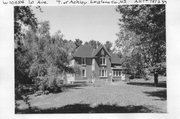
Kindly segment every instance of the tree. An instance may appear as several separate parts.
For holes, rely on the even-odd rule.
[[[32,39],[34,35],[33,34],[37,29],[38,24],[37,19],[31,8],[32,7],[26,6],[15,6],[14,9],[14,33],[15,51],[15,84],[16,88],[23,83],[26,83],[30,81],[25,80],[29,78],[28,74],[29,72],[29,68],[33,58],[33,56],[30,51],[29,53],[27,48],[25,45],[25,34],[24,29],[32,29],[33,33],[29,33],[29,37],[30,36],[30,34]],[[39,7],[36,8],[39,9],[41,12],[41,8]],[[32,43],[32,45],[31,48],[33,45]]]
[[[49,64],[47,64],[48,60],[46,56],[47,50],[50,46],[49,44],[50,36],[49,29],[50,29],[48,20],[43,22],[38,23],[38,27],[36,32],[33,32],[30,28],[27,32],[31,33],[32,32],[34,36],[35,39],[31,38],[27,33],[25,41],[27,40],[28,42],[25,44],[28,46],[32,46],[29,50],[28,48],[28,52],[31,52],[33,55],[34,56],[33,61],[29,69],[30,69],[30,71],[29,75],[32,77],[43,77],[48,74],[46,73],[48,72],[47,69],[49,66]],[[33,43],[33,45],[30,44]]]
[[[116,52],[120,55],[123,60],[123,67],[124,65],[127,69],[128,73],[129,73],[134,77],[144,77],[144,59],[142,58],[141,51],[138,46],[138,45],[140,42],[140,38],[135,33],[130,31],[123,27],[121,27],[120,30],[121,31],[117,34],[118,38],[115,42],[115,44]]]
[[[76,48],[77,48],[82,45],[83,41],[82,41],[79,39],[75,39],[75,42],[74,42],[76,46]]]
[[[69,55],[70,57],[75,48],[73,41],[69,41],[63,38],[64,35],[59,31],[57,32],[51,37],[49,33],[49,22],[47,21],[45,21],[38,24],[38,28],[36,33],[34,33],[37,38],[38,39],[29,39],[33,41],[30,42],[34,42],[33,49],[29,49],[29,51],[32,51],[34,56],[34,59],[30,67],[30,72],[29,74],[32,78],[33,76],[35,80],[38,80],[39,86],[43,91],[48,90],[54,91],[55,90],[58,88],[58,82],[60,82],[60,80],[66,80],[62,77],[64,77],[64,72],[72,72],[72,70],[69,66],[68,68],[69,62]],[[56,78],[60,76],[58,75],[62,75],[61,78]]]
[[[106,41],[105,46],[108,51],[111,52],[112,43],[110,41]]]
[[[35,31],[37,27],[37,19],[36,19],[34,14],[29,6],[15,6],[14,9],[14,33],[15,51],[15,87],[18,91],[19,84],[20,85],[23,83],[29,82],[24,80],[27,79],[28,79],[28,69],[30,65],[31,61],[31,56],[27,51],[24,46],[24,41],[23,41],[25,33],[23,32],[23,28],[28,27],[32,29]]]
[[[83,44],[85,45],[88,45],[89,43],[87,41]]]
[[[22,33],[22,28],[25,27],[30,27],[34,30],[36,30],[37,26],[37,19],[34,14],[32,10],[29,6],[15,6],[14,9],[14,36],[15,44],[17,49],[20,50],[21,47],[23,42],[22,39],[24,35],[23,31]]]
[[[85,44],[90,45],[93,49],[97,49],[98,47],[98,45],[99,47],[101,43],[99,41],[91,40],[89,42],[85,42]]]
[[[16,57],[15,68],[18,69],[18,70],[16,74],[16,78],[22,82],[27,82],[27,77],[33,80],[36,85],[44,91],[48,89],[49,90],[50,89],[57,88],[59,80],[65,80],[63,79],[58,79],[57,77],[64,74],[64,72],[73,72],[72,68],[68,67],[69,63],[70,57],[75,48],[75,45],[73,41],[69,41],[63,38],[64,35],[59,31],[53,36],[51,38],[49,31],[50,27],[48,21],[44,21],[37,24],[37,28],[36,31],[34,30],[30,27],[27,29],[23,38],[23,47],[24,51],[14,56]],[[22,73],[24,77],[25,74],[26,78],[19,78],[19,74],[22,72]],[[17,84],[20,81],[16,81]]]
[[[135,33],[135,35],[139,37],[139,40],[135,46],[139,48],[137,49],[140,50],[144,60],[147,67],[156,67],[156,64],[161,62],[165,62],[166,60],[166,39],[165,35],[166,31],[165,24],[165,5],[127,5],[123,6],[118,6],[116,10],[121,14],[120,23],[120,27],[125,29],[133,33]]]
[[[29,84],[33,82],[29,76],[29,68],[33,60],[33,56],[30,51],[29,53],[25,45],[25,40],[24,42],[25,32],[23,31],[25,28],[29,28],[33,30],[34,31],[36,31],[37,27],[37,20],[30,6],[15,6],[14,9],[14,36],[15,50],[14,48],[15,54],[15,100],[19,99],[24,99],[27,104],[28,104],[30,110],[31,108],[30,104],[28,101],[29,97],[25,94],[26,92],[23,87],[26,85],[24,84]],[[15,109],[17,109],[17,104],[15,101],[16,104],[15,107],[16,105]],[[23,98],[23,94],[26,97],[24,98]],[[40,7],[37,8],[40,9]]]
[[[45,90],[52,91],[58,91],[61,86],[61,81],[65,79],[65,72],[73,72],[73,68],[69,67],[69,62],[71,55],[75,50],[76,47],[73,41],[64,39],[63,35],[59,30],[55,35],[51,37],[49,32],[50,28],[49,21],[38,22],[33,13],[30,7],[15,7],[15,31],[14,36],[16,48],[15,46],[15,99],[22,98],[23,94],[26,97],[24,98],[29,106],[30,107],[29,99],[26,93],[23,88],[28,86],[24,84],[34,84],[38,87],[33,87],[32,90],[34,92],[38,90],[47,91]]]
[[[82,41],[78,39],[77,38],[75,42],[71,41],[73,40],[68,40],[64,39],[64,35],[60,32],[62,31],[57,31],[52,37],[52,41],[55,42],[56,41],[57,42],[58,41],[62,44],[58,47],[60,47],[64,48],[66,52],[67,52],[69,56],[73,56],[72,55],[75,51],[75,49],[79,47],[82,43]]]

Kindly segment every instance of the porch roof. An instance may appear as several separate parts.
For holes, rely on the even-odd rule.
[[[120,66],[114,66],[116,67],[112,67],[112,69],[122,69],[120,70],[125,69],[127,68]]]

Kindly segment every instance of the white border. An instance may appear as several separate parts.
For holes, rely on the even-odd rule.
[[[137,114],[139,113],[133,114],[78,114],[31,114],[15,115],[14,112],[14,59],[14,55],[13,20],[13,5],[4,5],[0,4],[0,62],[0,117],[2,119],[33,119],[37,119],[41,118],[45,119],[52,118],[64,118],[69,119],[67,118],[80,119],[78,118],[87,119],[115,119],[123,118],[136,119],[161,119],[159,118],[166,119],[176,119],[180,118],[180,105],[179,107],[180,97],[179,89],[180,81],[179,75],[180,67],[180,36],[179,38],[180,30],[180,8],[179,10],[180,0],[175,0],[171,1],[169,0],[167,4],[167,14],[166,20],[167,36],[167,77],[168,81],[167,85],[168,97],[168,114]],[[50,4],[47,6],[56,5],[56,3]],[[50,3],[51,0],[46,0]]]

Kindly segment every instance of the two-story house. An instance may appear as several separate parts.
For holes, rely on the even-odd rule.
[[[121,66],[122,64],[122,63],[121,59],[117,56],[107,51],[107,49],[102,45],[100,45],[97,49],[93,49],[91,46],[87,45],[83,45],[79,47],[78,48],[73,55],[71,66],[77,66],[80,68],[80,72],[81,73],[72,75],[71,80],[72,82],[77,81],[84,81],[91,82],[93,79],[96,80],[112,81],[119,80],[125,80],[123,70],[125,69]]]

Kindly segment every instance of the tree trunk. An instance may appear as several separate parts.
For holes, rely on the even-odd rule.
[[[158,72],[154,72],[154,83],[156,87],[158,84]]]

